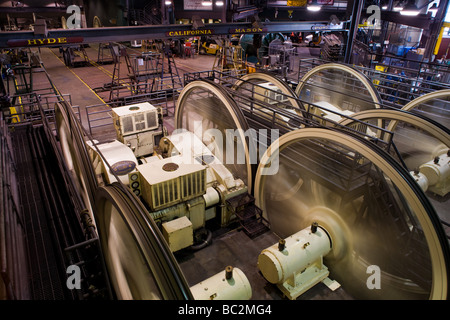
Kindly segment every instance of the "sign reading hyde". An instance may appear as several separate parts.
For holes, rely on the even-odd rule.
[[[79,43],[83,42],[83,37],[60,37],[56,38],[43,38],[37,39],[15,40],[10,40],[7,42],[8,46],[13,47],[25,47],[34,46],[53,45],[64,44],[75,43]]]
[[[73,43],[78,43],[83,42],[83,37],[57,37],[55,38],[42,38],[38,39],[14,40],[10,40],[7,42],[8,46],[13,47],[35,46],[52,45],[64,44]],[[81,10],[79,6],[75,5],[71,5],[67,7],[66,13],[71,14],[67,20],[67,29],[77,29],[81,28]]]

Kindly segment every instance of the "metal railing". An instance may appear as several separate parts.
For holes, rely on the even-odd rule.
[[[56,102],[68,101],[70,104],[71,98],[69,94],[57,95],[48,95],[42,96],[34,92],[20,95],[14,95],[11,99],[13,103],[9,106],[9,110],[5,109],[3,110],[4,118],[7,123],[24,123],[36,121],[40,121],[41,119],[40,108],[49,120],[49,124],[55,131],[53,117],[54,119],[54,106]],[[80,122],[80,124],[82,120],[79,106],[72,106],[75,114]]]
[[[112,139],[116,137],[111,112],[113,108],[128,105],[140,103],[144,102],[148,102],[157,108],[161,108],[163,116],[172,116],[174,112],[176,99],[180,93],[175,89],[173,92],[161,91],[137,95],[132,95],[124,97],[121,101],[117,101],[103,104],[90,105],[85,107],[87,119],[87,124],[90,135],[94,138],[108,139]]]
[[[222,75],[217,71],[206,71],[202,72],[186,73],[184,76],[185,84],[197,80],[208,80],[218,84],[226,90],[238,104],[246,119],[250,126],[256,126],[262,128],[274,128],[279,129],[281,134],[303,127],[334,127],[347,132],[361,136],[371,141],[388,152],[396,152],[392,147],[393,133],[377,125],[354,119],[352,117],[327,108],[308,101],[303,100],[294,95],[285,94],[274,89],[269,89],[254,81],[247,81],[243,80],[239,77],[235,77],[228,75]],[[343,119],[350,119],[354,120],[354,124],[350,126],[345,126],[312,110],[322,109]],[[369,98],[365,97],[355,97],[356,100],[360,100],[361,103],[367,103]],[[300,109],[293,105],[292,101],[301,106]],[[237,89],[235,85],[238,81],[242,83]],[[270,92],[273,94],[266,94]]]
[[[183,78],[183,82],[184,86],[193,81],[206,79],[207,80],[211,80],[215,82],[220,83],[224,85],[230,85],[244,75],[247,74],[247,70],[241,69],[236,71],[232,70],[226,71],[210,70],[200,71],[196,72],[184,73]]]
[[[371,80],[382,98],[384,104],[391,106],[399,107],[403,106],[412,100],[424,94],[432,92],[437,90],[450,89],[450,66],[441,65],[415,61],[417,68],[413,69],[407,66],[393,64],[387,65],[380,64],[372,68],[353,65],[348,65],[365,75]],[[300,82],[305,74],[315,67],[328,63],[330,61],[315,58],[300,60],[297,78],[297,82]]]

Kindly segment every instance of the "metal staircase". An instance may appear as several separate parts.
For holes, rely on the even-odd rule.
[[[173,95],[174,95],[177,90],[181,90],[183,87],[183,83],[180,76],[172,53],[166,44],[158,57],[156,64],[156,69],[160,76],[153,79],[152,92],[160,91],[164,91]]]
[[[162,23],[161,18],[160,10],[161,4],[159,0],[152,0],[145,5],[143,9],[134,9],[130,11],[132,20],[136,21],[138,25],[158,25]]]
[[[262,216],[262,210],[256,206],[254,197],[247,193],[242,194],[227,200],[227,206],[230,211],[235,214],[239,221],[244,231],[250,238],[254,238],[264,233],[269,230],[269,224],[267,220]]]
[[[109,100],[114,101],[119,99],[120,91],[122,85],[126,86],[131,90],[134,95],[135,93],[135,86],[131,85],[132,86],[127,86],[129,82],[128,80],[134,78],[134,71],[131,65],[130,59],[125,46],[120,46],[116,53],[116,57],[112,60],[114,61],[114,66],[111,84],[110,87],[110,95]],[[125,61],[127,69],[127,75],[125,78],[121,78],[121,57],[123,57]]]

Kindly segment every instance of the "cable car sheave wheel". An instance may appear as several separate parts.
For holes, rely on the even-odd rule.
[[[255,200],[270,223],[272,231],[282,238],[288,237],[316,222],[327,231],[333,250],[323,258],[330,271],[330,278],[338,281],[347,293],[358,299],[446,299],[448,287],[449,251],[448,242],[436,213],[419,187],[406,170],[380,149],[363,139],[338,131],[322,128],[309,128],[292,131],[278,138],[279,148],[268,149],[260,161],[255,182]],[[370,266],[377,266],[381,272],[380,290],[372,290],[367,287],[368,271]],[[278,164],[279,171],[273,175],[263,175],[263,169]]]
[[[382,100],[378,92],[371,81],[363,74],[351,67],[336,63],[327,63],[313,68],[306,73],[300,80],[295,90],[296,95],[306,104],[311,103],[308,110],[312,113],[330,120],[337,121],[343,116],[348,117],[355,113],[376,108],[380,108]]]
[[[447,151],[450,147],[450,138],[448,129],[430,119],[425,118],[420,115],[407,112],[403,110],[387,109],[376,109],[372,110],[367,110],[353,115],[352,118],[341,121],[340,125],[352,127],[359,127],[364,122],[371,123],[375,125],[381,122],[385,124],[385,128],[388,132],[393,133],[392,140],[408,170],[412,171],[420,165],[431,160],[442,153]],[[380,134],[374,133],[379,138]]]
[[[56,126],[61,147],[65,162],[88,208],[92,208],[93,216],[102,249],[102,253],[116,299],[167,299],[171,300],[192,299],[192,294],[170,250],[155,224],[147,215],[147,211],[130,190],[126,191],[117,183],[101,187],[97,186],[90,157],[86,149],[86,144],[80,127],[68,105],[57,103],[55,107]]]
[[[232,89],[237,93],[233,93],[233,97],[238,103],[249,124],[257,123],[259,122],[259,126],[264,126],[264,122],[270,126],[273,120],[275,125],[283,131],[295,129],[299,128],[303,126],[297,119],[307,118],[308,116],[304,107],[301,101],[299,101],[295,93],[287,83],[279,78],[269,73],[263,72],[254,72],[241,77],[233,84]],[[279,111],[274,113],[272,108]],[[252,123],[248,119],[252,119]]]
[[[66,165],[74,180],[75,184],[83,199],[88,210],[92,213],[92,209],[94,201],[94,196],[97,185],[91,161],[87,152],[82,130],[79,123],[75,118],[73,112],[65,109],[71,106],[63,103],[55,103],[55,119],[58,138]]]
[[[225,90],[218,85],[208,80],[203,80],[199,81],[194,81],[185,86],[178,98],[175,113],[175,129],[185,129],[197,135],[200,139],[225,166],[230,170],[234,177],[242,179],[250,191],[252,186],[252,177],[251,162],[249,152],[249,141],[245,134],[249,127],[241,111],[232,98]],[[226,160],[228,155],[232,155],[235,158]],[[238,158],[243,155],[244,159]],[[230,134],[235,136],[230,138]]]
[[[160,299],[177,300],[192,299],[192,294],[182,273],[171,252],[155,224],[153,220],[147,217],[143,208],[139,208],[140,202],[129,192],[125,192],[116,182],[111,185],[99,188],[96,195],[96,220],[105,263],[109,273],[109,277],[116,296],[120,300],[156,300]]]
[[[388,152],[410,173],[429,197],[431,202],[436,208],[439,215],[445,215],[445,204],[448,200],[447,195],[449,191],[448,183],[450,139],[449,129],[444,127],[439,123],[427,118],[420,114],[412,113],[402,110],[377,109],[375,110],[368,110],[355,114],[352,119],[344,119],[340,124],[350,127],[364,127],[364,123],[376,123],[382,121],[385,125],[386,129],[385,133],[389,133],[391,142]],[[382,136],[377,133],[378,138]]]
[[[307,91],[311,85],[314,89],[313,95],[322,95],[328,97],[331,95],[329,102],[339,106],[342,99],[358,96],[365,101],[360,101],[360,105],[361,110],[351,110],[356,112],[379,107],[381,103],[381,97],[371,81],[362,73],[348,66],[336,63],[327,63],[313,68],[303,76],[295,90],[296,94],[305,102],[310,96]]]
[[[439,123],[446,128],[450,128],[450,118],[449,114],[450,104],[450,89],[444,89],[425,94],[421,96],[416,98],[408,103],[402,107],[402,110],[408,111],[424,115],[429,118]]]

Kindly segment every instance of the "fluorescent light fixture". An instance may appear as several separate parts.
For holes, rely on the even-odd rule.
[[[321,10],[321,6],[318,4],[317,0],[313,0],[311,4],[307,4],[307,10],[311,11],[316,12]]]
[[[418,11],[406,10],[408,11],[403,10],[399,12],[401,13],[399,14],[406,16],[416,16],[420,13]]]
[[[408,3],[400,12],[401,15],[410,16],[417,16],[420,12],[416,5],[413,3]]]
[[[382,6],[382,10],[387,10],[388,8],[388,6],[384,5],[386,6]]]
[[[223,6],[224,4],[224,2],[222,1],[216,1],[215,5],[216,3],[216,6]]]
[[[202,6],[212,6],[212,1],[202,1]]]
[[[308,5],[307,8],[307,10],[311,11],[316,12],[321,10],[321,6],[317,5]]]
[[[402,6],[403,2],[402,1],[398,1],[398,2],[394,4],[392,9],[393,11],[397,11],[398,12],[403,10],[403,4]]]
[[[165,5],[171,5],[172,3],[172,1],[165,1]]]

